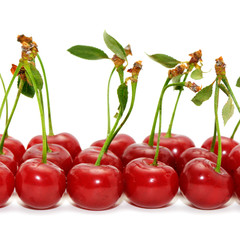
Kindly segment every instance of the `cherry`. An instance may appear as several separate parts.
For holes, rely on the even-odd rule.
[[[12,172],[15,175],[16,174],[18,165],[16,161],[15,160],[13,153],[8,149],[5,147],[3,147],[3,154],[0,155],[0,162],[1,162],[7,166]]]
[[[14,188],[14,176],[10,169],[4,164],[0,162],[0,207],[3,207],[11,196],[13,192]]]
[[[64,132],[65,133],[60,133],[52,136],[48,135],[47,138],[48,143],[51,143],[60,145],[66,149],[68,150],[72,157],[73,160],[76,156],[81,150],[81,148],[77,139],[72,135],[68,133]],[[28,144],[27,148],[29,148],[34,145],[40,143],[42,143],[42,136],[40,135],[33,137]]]
[[[216,163],[204,158],[195,158],[186,164],[180,176],[180,188],[183,195],[196,207],[202,209],[214,209],[219,208],[229,201],[232,196],[234,189],[232,177],[222,168],[220,168],[220,172],[215,172]]]
[[[4,147],[8,148],[13,154],[16,162],[19,163],[21,161],[22,157],[26,150],[25,149],[24,145],[18,140],[12,137],[8,136],[9,137],[5,138],[4,143]],[[0,139],[2,136],[2,134],[0,134]]]
[[[147,208],[157,208],[165,206],[173,199],[176,194],[178,190],[178,176],[173,168],[161,162],[157,162],[157,166],[152,165],[154,159],[146,158],[139,158],[129,162],[124,171],[124,187],[125,193],[128,198],[130,202],[137,206]]]
[[[233,175],[235,171],[240,165],[240,144],[236,146],[231,150],[231,151],[227,159],[227,161],[225,161],[225,168],[231,176],[232,175]]]
[[[21,200],[29,207],[37,209],[47,209],[53,207],[58,203],[62,196],[65,190],[66,184],[66,178],[64,172],[58,166],[54,164],[49,161],[47,163],[43,163],[41,158],[34,158],[36,159],[31,159],[23,163],[20,167],[16,175],[16,191]]]
[[[73,161],[71,156],[69,152],[63,147],[59,145],[55,144],[48,144],[50,151],[51,152],[47,152],[47,161],[49,161],[55,164],[62,169],[63,169],[66,175],[72,167],[73,165]],[[22,158],[21,164],[26,161],[33,158],[41,158],[42,156],[43,145],[41,144],[36,144],[29,148],[25,153]]]
[[[122,156],[123,167],[124,166],[125,166],[131,161],[137,158],[143,157],[150,158],[154,159],[154,158],[156,151],[156,147],[154,146],[152,147],[145,143],[141,143],[139,144],[136,143],[129,145],[125,150]],[[172,153],[169,149],[164,147],[160,147],[159,149],[158,160],[172,167],[176,166],[175,165],[175,161]]]
[[[181,154],[179,159],[178,160],[176,165],[176,169],[179,175],[180,175],[183,170],[184,166],[191,160],[195,158],[197,158],[202,157],[200,158],[205,158],[213,162],[217,163],[217,156],[216,154],[211,152],[206,149],[202,148],[193,147],[187,149]]]
[[[86,149],[85,149],[77,155],[73,162],[73,164],[74,166],[80,163],[90,163],[94,164],[96,161],[100,153],[101,149],[102,148],[95,146],[93,146]],[[113,153],[109,150],[103,155],[101,162],[102,165],[110,165],[114,166],[120,170],[121,172],[123,168],[121,160]]]
[[[76,205],[83,208],[91,210],[102,210],[110,208],[115,206],[117,201],[121,197],[123,190],[122,175],[120,171],[116,167],[108,165],[103,165],[97,166],[93,164],[87,163],[82,163],[73,167],[70,171],[67,178],[68,183],[67,190],[68,194]]]
[[[240,200],[240,167],[238,167],[234,172],[233,177],[235,189],[235,192],[238,199]]]
[[[110,150],[121,159],[125,149],[130,145],[136,142],[135,141],[131,136],[130,136],[126,134],[117,134],[110,144],[108,149]],[[101,139],[103,140],[99,140],[91,144],[91,146],[95,146],[102,147],[104,145],[105,139]]]
[[[221,136],[222,152],[222,156],[221,165],[224,169],[228,171],[228,157],[232,149],[239,144],[239,143],[232,139],[224,136]],[[212,142],[212,136],[205,141],[204,142],[201,147],[206,149],[210,151]],[[218,140],[216,137],[216,140],[214,148],[214,153],[218,154]]]

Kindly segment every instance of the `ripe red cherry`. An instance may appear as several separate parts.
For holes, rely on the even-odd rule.
[[[0,155],[0,162],[1,162],[7,166],[12,172],[15,175],[17,171],[17,166],[18,166],[17,162],[16,162],[13,154],[10,150],[5,147],[3,147],[3,154]]]
[[[126,167],[124,171],[124,187],[125,193],[128,198],[130,202],[137,206],[147,208],[157,208],[165,206],[173,199],[176,194],[178,190],[178,176],[173,168],[159,161],[157,166],[150,165],[153,163],[153,159],[147,158],[139,158],[130,162]]]
[[[65,190],[66,184],[66,178],[63,170],[56,165],[48,161],[47,163],[42,163],[42,160],[36,158],[27,161],[22,164],[19,169],[16,175],[16,191],[20,199],[29,207],[37,209],[47,209],[53,207],[58,203],[62,196]]]
[[[81,148],[77,139],[72,135],[68,133],[62,133],[55,135],[51,136],[47,136],[47,139],[48,143],[56,144],[60,145],[66,149],[67,149],[70,154],[72,157],[73,160],[77,154],[81,151]],[[29,143],[28,144],[27,148],[29,148],[34,145],[37,144],[42,143],[42,137],[43,136],[39,135],[31,139]]]
[[[5,140],[4,143],[4,147],[8,148],[13,154],[16,162],[19,163],[21,160],[22,156],[25,152],[25,148],[23,144],[18,140],[12,137],[8,136]],[[2,134],[0,134],[0,139],[2,136]]]
[[[73,161],[71,156],[69,152],[63,147],[59,145],[55,144],[48,144],[49,148],[50,148],[51,152],[47,152],[47,160],[55,164],[62,169],[63,169],[66,175],[72,167],[73,165]],[[26,161],[33,158],[42,158],[42,153],[43,145],[41,144],[36,144],[34,145],[26,151],[22,158],[21,164]]]
[[[195,158],[205,158],[213,162],[217,163],[217,156],[216,154],[211,152],[206,149],[202,148],[193,147],[187,149],[181,154],[179,159],[178,160],[176,164],[176,169],[179,175],[180,175],[183,170],[183,169],[188,162]]]
[[[10,169],[4,164],[0,162],[0,207],[2,207],[6,204],[8,200],[11,196],[13,192],[14,188],[14,176]]]
[[[80,207],[91,210],[102,210],[110,208],[115,206],[117,201],[121,197],[123,190],[122,175],[120,171],[116,167],[108,165],[104,165],[96,166],[93,164],[86,163],[82,163],[75,166],[71,169],[68,175],[67,179],[68,183],[67,187],[67,191],[69,195],[75,204]]]
[[[121,159],[124,151],[128,146],[136,142],[135,141],[133,138],[126,134],[117,134],[112,141],[108,149],[110,150]],[[104,145],[105,139],[101,139],[103,140],[99,140],[91,144],[91,146],[95,146],[102,147]]]
[[[154,159],[156,148],[155,146],[152,147],[150,146],[146,143],[141,143],[139,144],[136,143],[129,145],[125,150],[122,156],[122,157],[123,166],[125,166],[131,161],[137,158],[144,157]],[[158,161],[160,161],[172,167],[174,167],[175,166],[175,162],[174,157],[172,153],[168,148],[162,147],[160,146],[159,150]]]
[[[240,167],[238,167],[234,172],[233,177],[235,189],[235,192],[238,199],[240,200]]]
[[[240,144],[236,146],[231,150],[231,151],[228,157],[226,162],[225,163],[225,169],[230,173],[228,174],[233,175],[235,171],[240,165]]]
[[[85,149],[77,155],[73,162],[73,164],[74,166],[80,163],[90,163],[95,164],[96,161],[101,150],[101,147],[93,146],[86,149]],[[113,153],[109,150],[103,155],[101,162],[102,165],[110,165],[114,166],[120,170],[121,172],[123,168],[121,160]]]
[[[175,158],[175,162],[177,162],[182,152],[191,147],[195,147],[195,145],[193,141],[189,138],[187,136],[174,134],[169,138],[167,138],[165,137],[166,133],[161,133],[160,142],[160,146],[163,146],[169,149],[173,154]],[[157,145],[157,141],[158,135],[157,132],[154,136],[154,144],[155,146]],[[150,142],[149,141],[149,137],[151,136],[149,136],[145,138],[143,142],[146,143]]]
[[[215,171],[216,164],[204,158],[195,158],[186,164],[180,176],[180,188],[183,195],[196,207],[202,209],[214,209],[222,207],[225,203],[229,201],[232,196],[234,189],[232,177],[222,168],[221,168],[219,173]]]
[[[228,170],[228,157],[232,149],[239,144],[239,143],[232,139],[227,137],[221,136],[222,152],[222,156],[221,165],[224,169],[228,171],[227,168]],[[203,143],[201,147],[206,149],[210,151],[212,142],[212,137],[210,137]],[[217,154],[218,154],[218,140],[216,137],[216,140],[214,148],[214,153]]]

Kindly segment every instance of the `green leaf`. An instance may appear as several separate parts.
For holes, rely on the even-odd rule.
[[[195,80],[199,80],[203,78],[203,73],[201,69],[195,69],[191,74],[191,78]]]
[[[230,96],[230,94],[228,90],[225,86],[226,85],[220,84],[219,83],[219,88],[228,96]]]
[[[177,76],[172,78],[173,79],[171,79],[173,83],[179,83],[181,81],[181,77],[184,75],[181,74]],[[174,88],[172,89],[177,90],[183,90],[183,87],[181,86],[174,86]]]
[[[237,87],[240,87],[240,77],[239,77],[236,84]]]
[[[234,105],[231,97],[229,96],[227,103],[225,104],[222,110],[222,115],[224,123],[225,126],[228,121],[232,116],[234,112]]]
[[[123,83],[118,87],[117,92],[120,105],[119,113],[120,111],[122,115],[122,113],[123,113],[126,107],[128,99],[128,86],[124,83]]]
[[[200,106],[202,103],[210,98],[212,94],[212,84],[204,88],[200,91],[193,97],[192,101],[195,105]]]
[[[103,51],[97,48],[89,46],[79,45],[77,45],[72,47],[67,50],[68,51],[72,54],[78,57],[89,60],[95,60],[104,59],[108,59],[108,55]]]
[[[42,90],[43,86],[43,80],[41,75],[34,65],[32,64],[28,64],[30,65],[30,69],[34,78],[38,89],[41,90]]]
[[[26,96],[32,98],[34,97],[35,93],[33,86],[32,86],[26,81],[25,80],[21,93]],[[18,80],[17,85],[19,88],[20,80],[20,76],[18,76]]]
[[[172,68],[174,67],[179,63],[181,62],[167,55],[163,54],[154,54],[152,55],[148,55],[151,59],[159,63],[165,67],[168,68]]]
[[[106,45],[107,45],[108,48],[120,58],[124,60],[128,59],[127,58],[125,51],[121,44],[115,39],[111,36],[105,31],[104,32],[103,37]]]

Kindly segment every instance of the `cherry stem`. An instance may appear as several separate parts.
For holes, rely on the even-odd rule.
[[[215,119],[215,123],[218,139],[218,153],[217,164],[215,170],[215,171],[219,173],[220,171],[221,166],[222,150],[221,138],[219,122],[218,115],[218,108],[219,94],[219,90],[218,81],[216,81],[216,85],[214,99],[214,107]]]
[[[214,131],[211,145],[210,152],[214,152],[214,149],[216,141],[216,134],[217,130],[216,127],[216,122],[214,122]]]
[[[112,77],[113,74],[116,69],[115,67],[114,67],[111,73],[108,81],[107,90],[107,117],[108,121],[107,130],[107,137],[109,134],[111,129],[110,108],[110,84]]]
[[[13,116],[17,106],[22,90],[24,83],[24,81],[22,80],[20,80],[19,87],[15,101],[10,115],[6,124],[5,129],[2,136],[0,143],[0,154],[4,154],[3,152],[4,142],[7,136],[8,129]]]
[[[49,132],[49,136],[53,136],[54,135],[53,130],[52,121],[51,114],[50,101],[49,92],[47,80],[45,69],[42,61],[38,53],[37,56],[37,57],[39,61],[43,74],[45,87],[46,92],[47,104],[48,112],[48,116]]]
[[[6,98],[6,113],[5,126],[7,125],[8,119],[8,101]],[[3,80],[2,76],[0,73],[0,77],[4,92],[5,96],[6,94],[6,89],[5,84]],[[6,137],[8,137],[8,131],[6,134]]]
[[[1,106],[0,111],[0,118],[1,118],[3,110],[5,103],[7,100],[8,95],[15,79],[17,76],[23,64],[20,61],[16,69],[10,82],[5,95],[4,96]]]
[[[239,120],[236,125],[232,134],[230,138],[233,139],[234,139],[235,133],[236,133],[238,128],[240,124],[240,120]]]

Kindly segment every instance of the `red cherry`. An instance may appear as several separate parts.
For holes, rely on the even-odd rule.
[[[154,159],[156,148],[155,146],[152,147],[150,146],[146,143],[141,143],[139,144],[136,143],[129,145],[125,150],[122,156],[123,167],[124,166],[125,166],[131,161],[137,158],[144,157]],[[172,167],[176,166],[175,165],[175,162],[174,157],[172,153],[169,149],[164,147],[160,147],[159,150],[158,161],[160,161]]]
[[[222,156],[221,165],[224,169],[228,171],[227,169],[228,161],[228,157],[232,149],[239,144],[239,143],[232,139],[227,137],[221,136],[222,152]],[[201,147],[206,149],[210,151],[212,142],[212,137],[210,137],[203,143]],[[214,153],[217,154],[218,154],[218,140],[216,137],[216,140],[214,148]]]
[[[73,164],[74,166],[80,163],[90,163],[95,164],[96,161],[101,150],[101,147],[93,146],[86,149],[85,149],[76,156],[73,162]],[[121,160],[113,153],[109,150],[103,155],[101,162],[102,165],[110,165],[114,166],[120,170],[121,172],[123,168]]]
[[[180,156],[180,157],[176,163],[176,169],[179,175],[180,175],[183,170],[183,169],[187,163],[191,160],[195,158],[205,158],[213,162],[217,163],[217,156],[216,154],[211,152],[206,149],[202,148],[193,147],[185,150]]]
[[[72,135],[68,133],[61,133],[56,135],[51,136],[47,136],[47,140],[49,144],[50,143],[60,145],[66,149],[68,150],[72,157],[73,160],[77,154],[81,151],[81,148],[77,139]],[[42,143],[42,137],[43,136],[39,135],[31,139],[29,143],[28,144],[27,148],[29,148],[34,145],[37,144]]]
[[[216,164],[204,158],[195,158],[186,164],[180,176],[180,188],[183,195],[196,207],[202,209],[214,209],[222,207],[225,203],[229,201],[232,196],[234,189],[232,177],[222,168],[221,168],[219,173],[215,171]]]
[[[160,146],[163,146],[169,149],[173,154],[175,158],[175,162],[177,162],[182,152],[191,147],[195,147],[195,145],[191,139],[186,136],[173,134],[172,135],[169,139],[165,137],[166,133],[161,133],[160,142]],[[157,141],[158,135],[157,132],[154,136],[154,144],[155,146],[157,145]],[[145,138],[143,142],[146,143],[150,142],[149,141],[149,137],[151,136],[149,136]]]
[[[0,155],[0,162],[1,162],[7,166],[12,172],[15,175],[16,174],[18,165],[16,161],[15,160],[13,153],[8,149],[5,147],[3,147],[3,154]]]
[[[16,162],[19,163],[21,161],[22,157],[26,150],[25,149],[24,145],[18,140],[12,137],[8,136],[9,137],[5,138],[4,145],[4,147],[8,148],[13,154]],[[0,134],[0,139],[2,136],[2,134]]]
[[[73,161],[71,156],[69,152],[63,147],[59,145],[55,144],[48,144],[49,148],[50,148],[51,152],[47,152],[47,160],[55,164],[62,169],[63,169],[66,175],[72,167],[73,165]],[[21,164],[26,161],[33,158],[42,158],[42,151],[43,145],[41,144],[36,144],[34,145],[26,151],[22,158]]]
[[[102,210],[114,207],[116,203],[122,194],[123,191],[122,176],[121,172],[113,166],[108,165],[104,165],[96,166],[93,164],[82,163],[75,166],[71,169],[68,175],[67,179],[68,183],[67,190],[69,195],[75,204],[80,207],[91,210]]]
[[[225,169],[230,173],[228,174],[233,175],[235,171],[240,165],[240,144],[236,146],[231,150],[231,151],[228,156],[227,161],[225,161]]]
[[[133,138],[126,134],[117,134],[113,140],[112,141],[108,149],[110,150],[121,159],[124,151],[128,146],[136,142],[135,141]],[[99,140],[91,144],[91,146],[95,146],[102,147],[104,145],[105,139],[101,140]]]
[[[14,188],[14,176],[10,169],[4,164],[0,162],[0,207],[3,207],[11,196],[13,192]]]
[[[58,203],[62,196],[65,190],[66,184],[66,178],[62,169],[61,169],[56,165],[48,161],[47,163],[42,163],[42,160],[35,158],[36,159],[31,159],[23,163],[20,167],[16,175],[16,191],[20,199],[29,207],[37,209],[47,209],[53,207]]]
[[[235,188],[235,192],[238,199],[240,200],[240,167],[238,167],[234,172],[233,177]]]
[[[128,198],[130,202],[137,206],[147,208],[157,208],[165,206],[173,199],[176,194],[178,190],[178,176],[173,168],[159,161],[157,166],[150,165],[153,163],[153,159],[147,158],[137,158],[139,159],[132,160],[126,167],[124,171],[124,181],[125,193]]]

